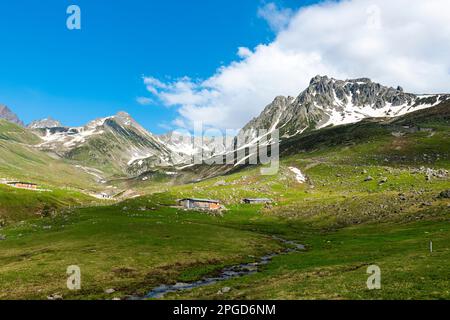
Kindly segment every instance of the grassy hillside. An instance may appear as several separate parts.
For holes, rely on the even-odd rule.
[[[0,119],[0,140],[4,140],[17,142],[32,145],[39,143],[40,138],[24,128],[16,124],[7,121],[3,119]]]
[[[52,158],[47,154],[36,149],[34,145],[40,142],[40,138],[26,129],[0,119],[0,179],[15,180],[37,183],[41,188],[54,190],[50,193],[38,193],[31,191],[17,190],[0,184],[0,220],[15,221],[40,213],[44,207],[53,208],[60,208],[67,204],[90,203],[93,199],[80,193],[80,191],[92,191],[101,190],[102,187],[97,184],[94,177],[62,160]]]
[[[0,120],[0,178],[9,178],[34,182],[48,186],[58,186],[62,187],[69,186],[76,188],[84,188],[95,187],[95,181],[93,177],[62,160],[52,158],[47,154],[36,149],[32,146],[41,141],[38,137],[29,131],[14,124]]]
[[[48,217],[57,214],[60,209],[72,206],[90,205],[95,205],[99,201],[89,196],[75,191],[59,189],[54,189],[49,192],[40,192],[17,189],[4,185],[0,185],[0,224],[7,224],[32,218],[43,217]]]

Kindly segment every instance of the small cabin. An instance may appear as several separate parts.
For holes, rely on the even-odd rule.
[[[273,201],[272,199],[264,198],[245,198],[244,200],[243,198],[243,203],[248,204],[265,204],[272,203]]]
[[[221,209],[221,206],[220,201],[216,200],[205,199],[188,198],[179,200],[179,205],[187,209],[193,209],[212,210],[217,210]]]
[[[6,184],[12,187],[18,188],[25,189],[37,190],[38,186],[37,184],[26,182],[9,182]]]

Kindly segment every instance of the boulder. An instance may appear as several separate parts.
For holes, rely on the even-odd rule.
[[[221,295],[224,294],[228,293],[232,290],[231,289],[230,287],[226,287],[222,288],[221,290],[219,290],[217,294]]]
[[[47,297],[48,300],[52,300],[56,301],[59,300],[63,300],[63,296],[60,294],[53,294]]]
[[[450,199],[450,189],[447,190],[443,191],[442,191],[439,196],[439,198],[444,199]]]

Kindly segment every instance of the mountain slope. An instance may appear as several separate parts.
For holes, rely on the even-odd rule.
[[[9,121],[0,118],[0,140],[25,144],[32,145],[39,143],[41,141],[38,136],[37,136],[25,128],[19,125]]]
[[[373,159],[370,161],[397,164],[427,166],[432,159],[437,166],[450,167],[450,145],[446,142],[450,140],[450,99],[434,107],[415,111],[402,116],[391,118],[375,118],[365,119],[357,123],[348,124],[307,131],[301,134],[282,139],[280,143],[280,157],[281,161],[292,156],[308,158],[314,153],[318,158],[345,150],[347,162],[355,164],[360,161],[359,157]],[[174,181],[180,184],[188,182],[196,182],[240,172],[255,167],[242,162],[229,165],[212,165],[204,164],[185,167],[179,171]],[[380,150],[375,148],[379,146]]]
[[[379,157],[376,161],[382,161],[386,164],[390,163],[400,165],[426,165],[431,162],[445,166],[450,165],[450,146],[447,142],[450,138],[450,99],[432,108],[417,111],[394,118],[387,118],[367,119],[357,123],[327,128],[320,130],[308,132],[282,141],[280,148],[282,157],[300,154],[304,155],[310,152],[314,152],[318,154],[332,150],[339,152],[343,149],[352,148],[359,145],[362,151],[366,145],[379,145],[381,149],[376,151],[372,150],[360,153],[364,158]],[[354,161],[356,152],[348,152],[348,158]]]

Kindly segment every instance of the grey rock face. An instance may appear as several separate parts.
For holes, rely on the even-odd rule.
[[[20,120],[16,114],[11,111],[8,107],[4,105],[0,105],[0,118],[19,125],[24,126],[24,123]]]
[[[282,122],[286,117],[288,107],[294,102],[294,98],[292,97],[277,96],[274,101],[265,108],[261,115],[251,120],[241,131],[246,132],[246,136],[247,140],[246,143],[253,139],[257,134],[256,130],[261,129],[267,130],[279,128]],[[254,134],[249,134],[253,131]]]
[[[58,121],[50,117],[47,118],[39,120],[36,120],[30,123],[27,127],[30,129],[37,129],[50,128],[54,128],[63,127],[61,123]]]

